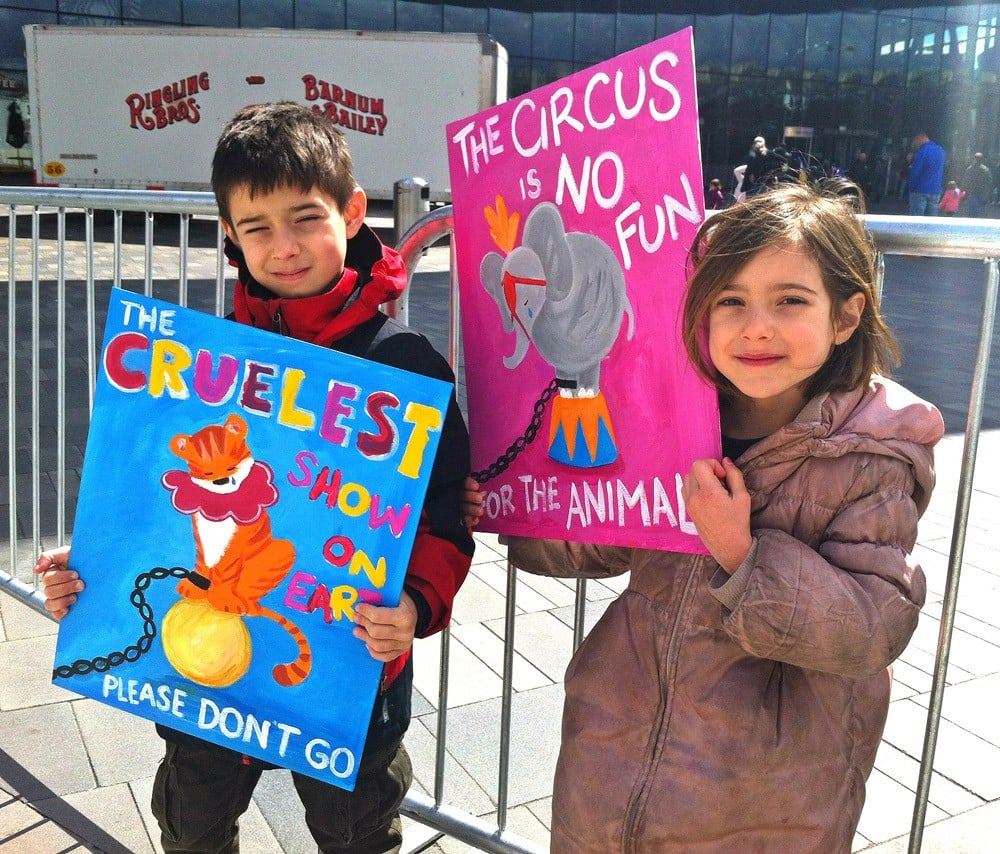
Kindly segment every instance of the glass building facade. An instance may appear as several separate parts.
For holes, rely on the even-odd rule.
[[[786,128],[810,128],[812,136],[786,140],[833,164],[847,164],[859,150],[887,164],[901,159],[918,124],[948,149],[950,168],[958,175],[975,151],[983,151],[992,166],[1000,157],[1000,59],[997,31],[1000,4],[899,5],[893,2],[670,2],[666,0],[521,0],[445,3],[410,0],[10,0],[0,3],[0,98],[25,98],[26,79],[22,25],[276,27],[489,33],[509,51],[509,95],[516,95],[690,25],[694,33],[704,170],[726,177],[743,158],[754,135],[763,135],[772,145],[782,140]],[[731,13],[736,7],[754,14]]]

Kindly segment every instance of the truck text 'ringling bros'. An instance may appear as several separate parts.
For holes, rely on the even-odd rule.
[[[349,143],[359,183],[373,199],[392,199],[394,182],[415,176],[426,179],[432,200],[450,201],[450,182],[443,131],[448,122],[507,100],[507,57],[505,49],[487,36],[474,34],[188,28],[114,28],[28,25],[24,27],[32,124],[32,156],[38,185],[134,189],[209,190],[210,160],[222,126],[241,106],[288,99],[310,106],[340,126]]]

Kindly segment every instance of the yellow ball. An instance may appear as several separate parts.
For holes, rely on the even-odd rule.
[[[226,687],[233,684],[248,671],[252,656],[250,635],[241,615],[216,610],[204,600],[181,599],[169,609],[162,622],[161,632],[164,651],[169,661],[180,674],[197,683],[209,687]]]

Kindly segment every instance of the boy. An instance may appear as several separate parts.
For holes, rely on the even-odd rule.
[[[243,108],[223,129],[213,159],[212,181],[231,263],[239,270],[233,304],[235,320],[374,361],[454,382],[450,367],[423,337],[386,316],[378,307],[401,294],[408,278],[402,260],[365,225],[366,196],[354,181],[350,155],[340,130],[310,109],[289,102]],[[468,433],[452,394],[399,604],[396,608],[357,605],[355,634],[384,666],[355,790],[350,793],[301,774],[292,774],[309,829],[322,852],[378,853],[400,850],[402,836],[398,808],[413,776],[402,740],[410,719],[412,641],[446,627],[453,600],[470,567],[474,541],[460,519],[460,490],[469,466]],[[265,763],[158,725],[167,750],[155,777],[152,802],[165,852],[238,852],[238,818],[246,810]],[[48,609],[61,619],[84,586],[69,566],[69,548],[41,554],[34,571],[43,574]]]

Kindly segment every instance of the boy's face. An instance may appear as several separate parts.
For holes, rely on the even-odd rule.
[[[229,201],[231,221],[222,220],[224,231],[242,250],[250,273],[260,284],[279,296],[287,298],[307,297],[321,293],[339,278],[344,268],[347,240],[355,236],[363,223],[366,211],[366,197],[360,188],[356,189],[345,211],[341,211],[335,201],[323,191],[315,187],[306,193],[295,187],[283,187],[251,197],[244,184],[232,191]]]

